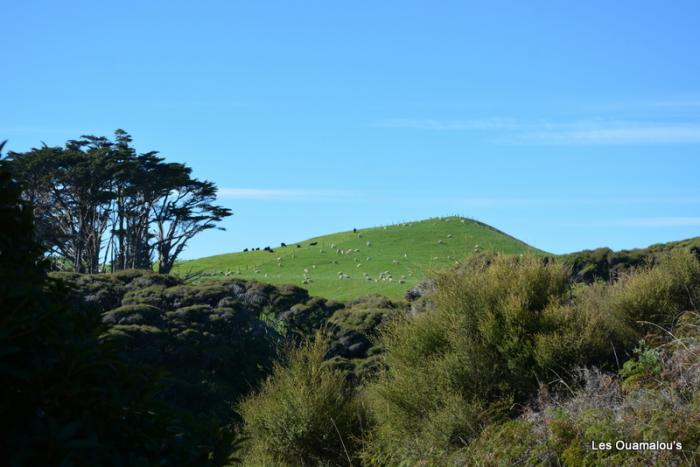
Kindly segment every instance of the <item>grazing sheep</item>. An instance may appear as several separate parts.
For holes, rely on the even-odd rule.
[[[452,234],[448,234],[447,237],[448,238],[453,238],[453,235]]]
[[[297,248],[301,248],[301,245],[299,244],[296,245]]]
[[[315,246],[319,243],[316,241],[314,242],[309,243],[309,246]]]
[[[312,265],[312,269],[316,269],[316,265],[314,265],[316,264]]]
[[[330,247],[331,249],[335,249],[336,248],[336,244],[335,243],[331,243]]]
[[[248,248],[246,248],[242,251],[244,252],[248,252],[249,251]]]
[[[366,244],[367,247],[371,247],[371,242],[369,241],[367,241]]]
[[[325,250],[324,249],[320,249],[319,251],[321,254],[325,253]]]
[[[444,244],[444,241],[441,239],[436,243],[440,244]]]
[[[279,245],[282,247],[287,247],[287,244],[283,242]]]
[[[362,266],[359,262],[356,266],[358,268],[360,268]]]

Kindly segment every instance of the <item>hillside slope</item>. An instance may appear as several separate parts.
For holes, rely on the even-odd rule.
[[[483,223],[459,217],[445,217],[338,233],[313,238],[283,247],[273,247],[271,252],[262,250],[226,254],[179,262],[172,272],[180,275],[202,273],[202,278],[210,279],[239,277],[254,279],[275,284],[287,283],[303,286],[313,295],[340,300],[352,299],[372,293],[378,293],[393,299],[402,299],[406,291],[423,279],[431,270],[440,269],[453,265],[455,261],[478,251],[498,251],[511,254],[539,251],[520,241]]]

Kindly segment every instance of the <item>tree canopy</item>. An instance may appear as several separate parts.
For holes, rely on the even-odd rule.
[[[217,227],[219,222],[232,214],[229,209],[215,204],[217,188],[213,182],[193,178],[191,168],[181,163],[166,162],[156,151],[138,153],[132,145],[132,137],[123,130],[115,130],[114,141],[104,137],[86,135],[77,140],[70,140],[62,147],[42,146],[23,153],[10,152],[3,163],[24,188],[23,198],[34,206],[37,240],[58,264],[78,272],[92,273],[137,268],[151,268],[155,260],[159,272],[168,273],[190,240],[199,233]]]

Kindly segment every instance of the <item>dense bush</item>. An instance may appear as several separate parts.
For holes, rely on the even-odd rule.
[[[682,311],[693,308],[700,289],[700,265],[692,254],[679,252],[659,260],[658,267],[630,272],[613,284],[595,283],[589,286],[576,285],[571,282],[566,268],[550,261],[532,257],[517,258],[501,256],[475,258],[455,270],[437,276],[433,295],[434,309],[393,321],[383,334],[387,370],[378,381],[368,387],[368,399],[375,426],[362,458],[369,464],[392,465],[401,462],[443,463],[454,453],[464,449],[487,426],[517,415],[531,402],[541,388],[551,381],[573,384],[577,368],[593,365],[612,370],[631,357],[637,358],[633,351],[639,338],[646,336],[657,343],[667,338]],[[629,374],[655,375],[647,359],[626,364]],[[500,438],[523,430],[527,427],[523,423],[503,425],[506,431],[492,434]],[[533,452],[541,452],[536,445]]]
[[[460,466],[469,464],[489,466],[522,464],[527,465],[697,465],[700,456],[700,334],[689,318],[678,327],[684,337],[673,339],[656,349],[640,346],[636,357],[625,363],[621,378],[594,370],[579,371],[579,385],[571,384],[577,390],[568,397],[543,396],[536,411],[527,412],[516,420],[489,425],[469,447],[452,452],[450,462]],[[662,442],[674,449],[642,449],[620,450],[615,444],[619,442]],[[611,449],[591,449],[592,443],[610,443]]]
[[[276,364],[270,378],[264,383],[260,392],[249,397],[241,403],[240,410],[245,422],[244,431],[250,438],[250,445],[244,462],[250,466],[270,465],[298,466],[327,465],[346,465],[353,461],[352,455],[356,452],[362,436],[363,410],[344,374],[323,362],[328,349],[320,335],[316,338],[290,351],[285,364]]]
[[[696,257],[700,258],[700,236],[682,241],[651,245],[646,248],[617,251],[613,251],[608,248],[601,248],[594,250],[586,250],[561,256],[557,259],[572,269],[572,278],[578,282],[592,283],[597,280],[609,281],[617,278],[624,274],[641,267],[651,267],[657,264],[668,254],[677,251],[691,251]]]
[[[19,191],[4,171],[0,170],[0,216],[4,224],[0,236],[0,380],[0,423],[3,435],[0,441],[0,464],[14,466],[31,465],[193,465],[221,464],[226,461],[231,451],[231,432],[216,426],[194,423],[184,414],[163,403],[158,396],[162,389],[160,376],[157,372],[127,363],[115,350],[112,339],[100,338],[102,330],[98,315],[73,311],[66,305],[68,297],[61,283],[47,278],[39,247],[33,240],[31,208],[19,201]]]
[[[348,306],[335,312],[325,323],[324,328],[328,335],[330,344],[328,355],[331,364],[349,373],[356,382],[364,381],[370,379],[383,369],[384,365],[382,356],[383,348],[379,338],[379,334],[386,323],[397,317],[404,315],[405,311],[402,307],[381,296],[375,295],[371,295],[349,302]]]

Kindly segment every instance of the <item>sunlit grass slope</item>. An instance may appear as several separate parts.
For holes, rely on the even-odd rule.
[[[379,293],[393,299],[401,299],[407,290],[426,277],[431,270],[442,269],[477,251],[496,251],[512,254],[539,251],[522,242],[481,222],[459,217],[446,217],[357,230],[316,237],[283,247],[271,245],[273,252],[263,251],[264,244],[259,251],[232,253],[179,262],[173,272],[181,275],[203,271],[202,279],[247,278],[275,284],[288,283],[305,287],[312,295],[341,300],[352,299],[372,293]]]

